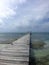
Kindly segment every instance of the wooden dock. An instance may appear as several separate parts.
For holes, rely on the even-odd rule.
[[[30,34],[28,34],[15,41],[10,44],[9,44],[4,48],[0,50],[0,65],[29,65],[29,50],[30,38]]]

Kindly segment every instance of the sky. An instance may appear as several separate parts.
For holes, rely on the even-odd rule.
[[[49,32],[49,0],[0,0],[0,32],[30,32],[28,31],[37,32]]]

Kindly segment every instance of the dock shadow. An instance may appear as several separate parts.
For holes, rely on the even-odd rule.
[[[35,54],[32,48],[32,50],[31,50],[30,48],[31,52],[30,50],[29,61],[29,65],[36,65],[36,61]]]
[[[30,33],[30,44],[29,55],[29,65],[36,65],[36,60],[35,56],[34,49],[32,45],[31,38],[32,33]]]

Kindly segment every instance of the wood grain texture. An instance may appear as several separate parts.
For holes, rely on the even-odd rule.
[[[28,34],[15,41],[8,45],[2,49],[0,51],[0,65],[28,65],[29,63],[29,48],[30,38],[30,34]]]

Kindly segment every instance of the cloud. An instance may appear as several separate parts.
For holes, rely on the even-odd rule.
[[[10,19],[10,18],[15,16],[16,14],[17,16],[17,11],[18,5],[22,4],[26,2],[26,0],[0,0],[0,27],[4,28],[4,25],[2,24],[4,24],[9,27],[9,25],[5,23],[6,18],[8,20]],[[10,25],[10,22],[9,21],[6,22],[9,22]],[[13,23],[11,23],[11,24],[12,24]]]
[[[0,18],[0,24],[1,26],[3,22]]]
[[[34,2],[34,4],[30,6],[32,6],[30,9],[30,14],[32,14],[32,18],[31,16],[30,21],[31,23],[30,24],[31,30],[38,32],[39,31],[47,31],[47,28],[49,30],[47,25],[49,25],[48,23],[49,21],[49,17],[48,19],[49,15],[49,1],[47,0],[37,0],[37,2],[32,1]]]
[[[18,6],[16,5],[20,4],[26,1],[26,0],[0,0],[0,18],[4,18],[5,17],[6,18],[7,17],[13,16],[16,15],[16,11],[14,10],[16,8],[17,9]],[[15,6],[14,5],[15,5]],[[14,7],[13,6],[14,6]]]
[[[4,22],[0,19],[0,27],[1,29],[4,25]]]
[[[49,23],[48,24],[49,20],[49,0],[0,0],[0,20],[1,20],[0,24],[2,29],[4,29],[4,31],[8,31],[6,30],[10,31],[14,31],[12,30],[17,31],[21,31],[19,30],[24,31],[30,31],[28,30],[33,31],[43,31],[47,30],[49,26],[48,27]],[[1,24],[5,23],[4,24],[4,25]],[[6,26],[6,27],[5,28],[5,26]]]
[[[5,18],[12,14],[13,14],[14,10],[10,9],[9,5],[5,3],[9,2],[5,0],[6,1],[1,0],[3,1],[0,0],[0,18]]]

